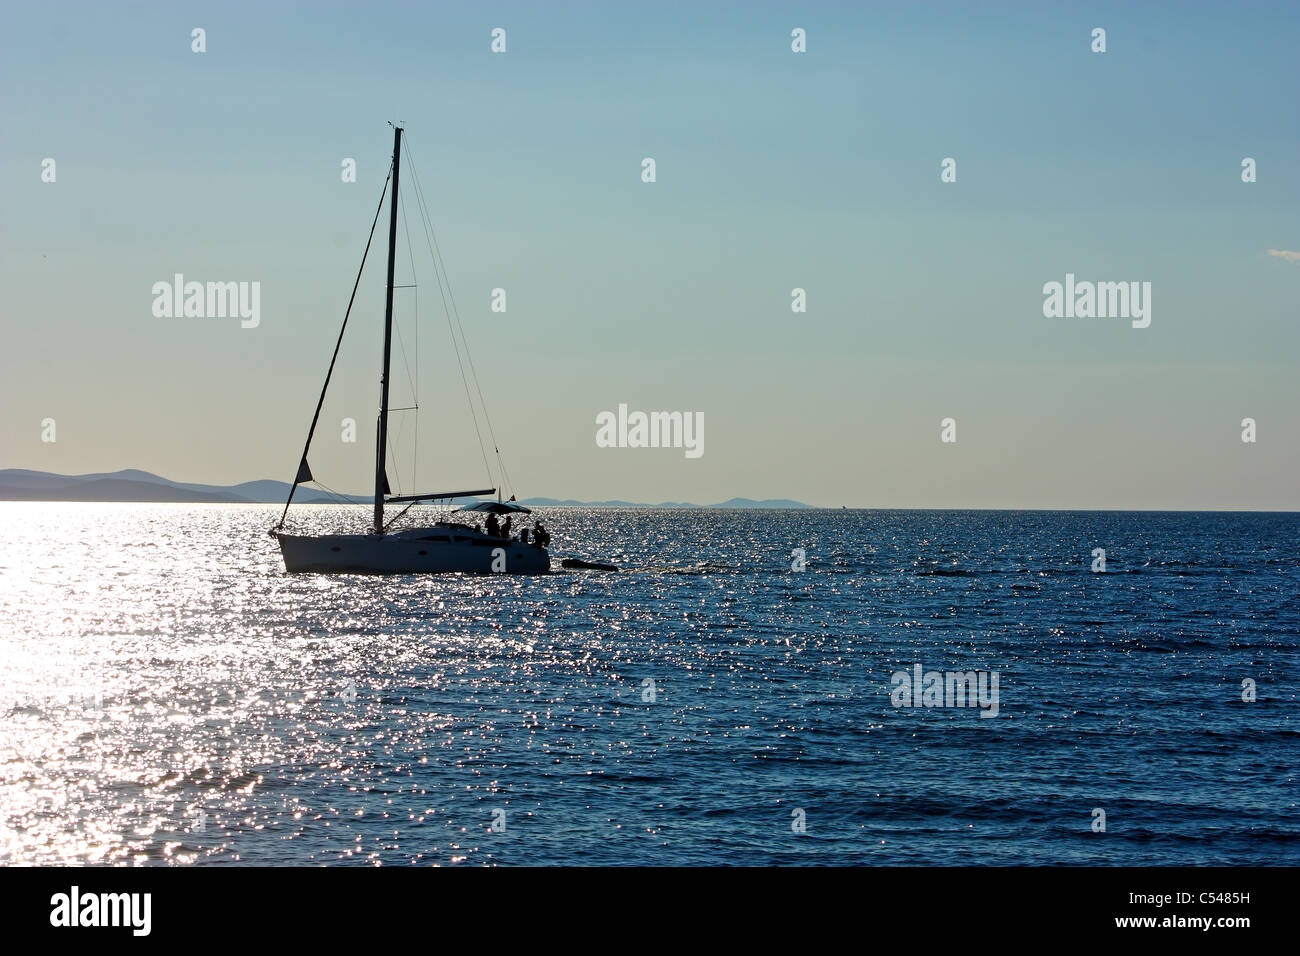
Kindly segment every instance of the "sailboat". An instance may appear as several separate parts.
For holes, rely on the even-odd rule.
[[[377,433],[372,526],[365,533],[339,534],[291,534],[283,528],[298,485],[315,480],[306,459],[320,414],[383,205],[382,193],[358,275],[296,474],[279,523],[268,532],[277,539],[287,571],[337,573],[545,573],[549,571],[548,535],[538,523],[531,542],[526,534],[513,538],[496,531],[496,516],[531,513],[513,500],[480,501],[459,510],[488,513],[487,531],[463,522],[444,519],[427,526],[392,530],[392,526],[415,504],[497,494],[496,488],[392,496],[386,472],[386,453],[388,436],[390,364],[393,326],[393,299],[403,127],[394,125],[394,144],[389,178],[391,189],[380,406]],[[396,516],[386,520],[385,506],[406,505]]]

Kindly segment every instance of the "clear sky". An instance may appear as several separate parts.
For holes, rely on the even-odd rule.
[[[1300,508],[1300,254],[1300,226],[1300,4],[595,4],[268,3],[5,4],[0,17],[0,330],[0,466],[78,473],[137,467],[189,482],[291,479],[389,162],[392,120],[404,121],[502,450],[518,495],[649,501],[779,497],[850,507]],[[379,234],[310,462],[332,488],[363,492],[371,485],[386,234]],[[404,449],[394,476],[406,492],[475,487],[485,475],[431,274],[419,276],[419,488]],[[706,451],[597,448],[595,416],[618,408],[703,412]],[[152,286],[177,272],[188,280],[260,282],[261,321],[154,317]],[[1043,285],[1077,279],[1152,283],[1151,320],[1045,318]],[[414,355],[415,293],[398,290],[399,327]],[[410,396],[398,353],[394,404]],[[358,442],[341,442],[341,418],[358,420]],[[507,312],[490,311],[492,288],[507,290]],[[791,52],[793,28],[807,30],[807,53]],[[940,182],[943,158],[956,159],[957,182]],[[956,419],[956,444],[939,441],[945,417]],[[1257,442],[1240,441],[1244,417],[1257,420]],[[495,27],[506,29],[507,53],[490,52]],[[1093,27],[1106,29],[1106,53],[1091,52]],[[806,289],[807,312],[791,312],[793,288]],[[1242,158],[1256,160],[1257,182],[1242,183]],[[357,183],[341,181],[343,159],[357,160]],[[642,182],[642,158],[655,158],[657,182]],[[191,52],[193,28],[206,30],[206,53]],[[43,159],[56,160],[56,182],[42,182]],[[43,419],[55,419],[57,441],[42,442]]]

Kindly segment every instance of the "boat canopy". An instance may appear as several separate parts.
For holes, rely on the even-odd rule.
[[[530,509],[518,504],[510,502],[486,501],[456,509],[462,512],[484,512],[494,514],[519,513],[531,514]]]

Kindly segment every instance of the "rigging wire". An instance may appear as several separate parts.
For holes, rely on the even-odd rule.
[[[317,485],[326,495],[332,499],[335,504],[348,504],[352,503],[350,496],[335,490],[327,486],[318,479],[313,478],[313,483]]]
[[[412,374],[410,361],[406,351],[400,323],[394,323],[403,364],[412,393],[412,405],[407,408],[394,409],[390,406],[389,411],[414,411],[413,420],[412,492],[417,485],[419,422],[418,412],[419,406],[418,374],[419,364],[418,341],[419,322],[418,303],[418,282],[410,236],[409,217],[406,212],[405,195],[400,194],[401,222],[406,239],[412,280],[410,285],[401,286],[411,289],[414,299],[414,314],[416,373]],[[404,415],[398,422],[398,435],[390,437],[386,454],[391,457],[401,494],[401,471],[397,451],[402,436],[406,431]]]
[[[487,459],[485,446],[478,420],[478,416],[469,387],[469,381],[465,373],[465,366],[461,356],[462,345],[457,339],[455,330],[452,324],[452,311],[449,306],[442,275],[439,271],[437,258],[434,254],[434,245],[430,237],[430,224],[427,209],[424,203],[422,190],[419,185],[418,176],[414,171],[414,161],[412,156],[412,179],[416,189],[417,203],[434,267],[435,278],[447,320],[449,332],[466,396],[482,459],[488,479],[492,482],[491,469]],[[483,413],[486,419],[486,408]]]
[[[458,329],[483,414],[502,478],[502,484],[508,488],[513,488],[498,443],[470,351],[445,265],[431,220],[418,174],[418,166],[410,149],[408,136],[408,149],[411,153],[412,176],[430,250],[434,260],[436,277],[440,267],[442,275],[439,279],[440,294],[445,283],[444,309],[449,298],[448,323],[450,329],[453,314]],[[456,337],[454,330],[452,334],[454,345]],[[464,369],[462,365],[461,374],[464,379]],[[475,415],[475,427],[477,432],[477,419]],[[468,398],[468,382],[465,383]],[[459,363],[459,348],[456,355]],[[480,433],[479,438],[481,444],[482,438]]]
[[[392,163],[390,167],[382,190],[379,202],[348,305],[321,392],[306,439],[298,470],[286,501],[284,510],[275,529],[283,528],[288,511],[299,483],[299,478],[304,467],[334,369],[362,276],[389,184],[392,179]],[[312,475],[310,480],[320,484]]]

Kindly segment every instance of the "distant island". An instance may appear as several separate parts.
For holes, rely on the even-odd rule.
[[[70,476],[25,469],[0,469],[0,501],[243,503],[284,503],[291,485],[281,481],[265,479],[228,486],[175,482],[145,471],[130,469],[114,472]],[[518,504],[540,507],[629,507],[745,509],[807,509],[814,507],[794,500],[733,498],[721,503],[702,506],[686,502],[639,503],[620,500],[588,501],[536,497],[519,500]],[[348,503],[370,503],[371,497],[346,495],[329,496],[309,487],[299,487],[294,502],[309,504]],[[458,503],[471,503],[477,498],[453,499]]]

